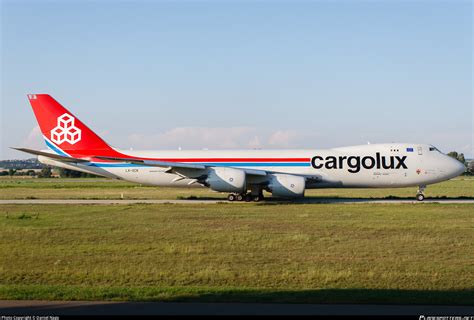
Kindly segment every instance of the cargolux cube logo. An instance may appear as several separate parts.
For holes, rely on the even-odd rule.
[[[51,140],[57,144],[62,144],[63,142],[67,142],[71,144],[74,144],[81,140],[81,130],[74,125],[75,118],[70,115],[66,113],[57,118],[57,126],[51,130]]]

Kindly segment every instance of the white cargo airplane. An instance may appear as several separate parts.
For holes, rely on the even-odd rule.
[[[110,146],[72,114],[50,96],[45,94],[30,94],[28,97],[40,127],[48,149],[40,151],[22,148],[15,149],[37,155],[40,162],[49,165],[147,185],[175,187],[205,186],[215,191],[229,193],[228,200],[260,201],[263,197],[263,190],[271,192],[273,196],[290,198],[303,197],[306,189],[323,188],[371,188],[419,186],[416,198],[421,201],[425,198],[423,192],[426,185],[448,180],[461,174],[466,170],[464,164],[442,153],[432,145],[404,143],[374,144],[329,149],[283,150],[232,150],[212,151],[208,150],[138,151],[121,150]]]

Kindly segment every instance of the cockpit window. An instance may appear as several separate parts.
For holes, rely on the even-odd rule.
[[[435,151],[440,152],[436,147],[432,146],[430,146],[429,149],[429,151]]]

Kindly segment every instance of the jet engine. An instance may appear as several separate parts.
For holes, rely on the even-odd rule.
[[[268,187],[274,196],[290,198],[295,197],[300,197],[304,196],[305,186],[305,178],[300,176],[293,175],[287,174],[274,174],[271,178]]]
[[[223,192],[242,193],[246,190],[246,174],[244,171],[237,169],[225,167],[216,167],[209,169],[205,183],[211,189],[215,191]]]

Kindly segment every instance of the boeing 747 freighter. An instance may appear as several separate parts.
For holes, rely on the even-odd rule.
[[[34,150],[23,148],[15,149],[37,155],[40,162],[49,165],[147,185],[171,187],[207,187],[215,191],[228,193],[228,201],[259,201],[263,199],[263,190],[270,192],[273,196],[288,198],[303,197],[306,189],[323,188],[373,188],[418,186],[416,198],[421,201],[425,198],[423,192],[426,186],[456,177],[465,171],[464,164],[444,154],[432,145],[412,143],[394,143],[353,146],[328,149],[268,150],[176,150],[166,151],[136,150],[132,151],[113,148],[48,94],[29,94],[29,99],[48,149],[44,150]]]

